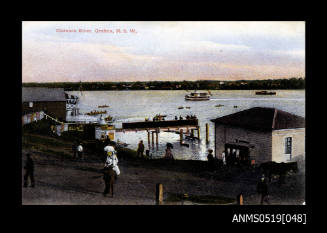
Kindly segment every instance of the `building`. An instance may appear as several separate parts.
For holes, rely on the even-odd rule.
[[[268,108],[256,107],[218,118],[210,121],[215,122],[215,154],[218,159],[222,159],[222,153],[224,150],[226,156],[235,153],[237,157],[250,162],[260,163],[269,161],[282,162],[288,162],[293,160],[297,156],[305,156],[305,118],[290,113],[273,108]]]
[[[58,120],[64,121],[66,118],[66,100],[65,93],[63,88],[51,88],[29,87],[22,87],[22,111],[23,115],[30,113],[36,112],[43,111],[52,117],[58,118]]]

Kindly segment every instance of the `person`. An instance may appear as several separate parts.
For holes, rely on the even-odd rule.
[[[223,151],[222,154],[222,160],[224,165],[226,165],[226,160],[225,151]]]
[[[73,156],[73,158],[76,158],[77,152],[77,144],[75,141],[72,146]]]
[[[30,154],[27,154],[27,158],[24,168],[26,171],[24,177],[24,187],[27,187],[28,179],[29,177],[31,182],[31,187],[35,187],[34,174],[34,163],[33,159],[32,159]]]
[[[173,160],[174,159],[171,149],[172,147],[170,143],[167,143],[167,147],[165,151],[165,154],[164,158],[167,159],[172,159]]]
[[[118,159],[116,155],[117,153],[114,147],[112,146],[107,146],[107,156],[105,164],[105,167],[112,167],[116,174],[115,177],[116,180],[117,178],[117,176],[120,175],[120,171],[118,165]]]
[[[109,145],[111,141],[109,135],[106,135],[105,141],[104,141],[106,145]]]
[[[179,120],[183,120],[183,117],[181,116],[180,115]]]
[[[175,116],[175,120],[178,120],[178,118],[179,117]]]
[[[140,157],[138,156],[143,157],[144,147],[143,140],[141,140],[138,145],[137,153],[137,157]]]
[[[117,181],[117,175],[121,174],[118,166],[118,159],[116,155],[116,151],[114,147],[112,146],[108,146],[104,148],[107,152],[107,157],[104,168],[103,173],[104,173],[103,177],[105,184],[105,188],[103,194],[105,197],[108,193],[112,196],[110,197],[113,197],[114,191],[114,183],[116,179]]]
[[[257,192],[262,195],[261,196],[260,204],[263,205],[264,202],[267,202],[265,203],[270,204],[269,200],[269,196],[268,187],[264,174],[263,174],[260,180],[257,185]]]
[[[208,161],[208,170],[210,171],[214,170],[214,157],[212,153],[214,152],[212,151],[214,150],[210,149],[209,148],[207,157]]]
[[[83,155],[83,150],[82,143],[79,143],[78,147],[77,145],[77,153],[79,158],[82,159]]]

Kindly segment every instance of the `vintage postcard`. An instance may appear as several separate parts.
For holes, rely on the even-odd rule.
[[[22,205],[305,205],[305,21],[95,21],[22,21]]]

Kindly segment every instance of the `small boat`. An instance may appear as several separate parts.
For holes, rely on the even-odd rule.
[[[254,93],[257,95],[276,95],[276,92],[270,91],[258,91]]]
[[[98,108],[106,108],[110,106],[107,105],[102,105],[98,106]]]
[[[212,96],[208,93],[204,92],[195,92],[197,91],[193,92],[189,94],[185,95],[185,100],[199,101],[210,100],[210,96]]]
[[[215,105],[215,107],[220,107],[225,106],[221,104],[217,104],[219,105]]]
[[[86,113],[86,115],[90,115],[90,116],[94,115],[105,114],[107,113],[106,109],[105,111],[92,111],[88,113]]]
[[[238,106],[234,105],[234,108],[238,108]]]
[[[192,108],[188,106],[184,108],[189,109]]]
[[[178,109],[185,109],[183,108],[185,107],[182,106],[178,107]]]

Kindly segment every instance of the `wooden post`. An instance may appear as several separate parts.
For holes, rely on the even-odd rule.
[[[206,143],[209,143],[209,125],[210,124],[206,123]]]
[[[180,144],[184,143],[183,142],[183,129],[180,129]]]
[[[194,135],[194,129],[191,129],[191,136],[193,139]]]
[[[237,198],[237,202],[239,205],[243,205],[243,197],[242,193],[238,195]]]
[[[154,147],[154,130],[152,133],[152,147]]]
[[[158,136],[159,134],[157,130],[156,132],[156,145],[158,148],[158,140],[159,140]]]
[[[156,187],[156,203],[157,205],[161,205],[163,202],[163,185],[161,184],[157,184]]]
[[[200,141],[200,126],[197,127],[198,138]]]
[[[147,131],[148,135],[148,145],[150,149],[150,131]]]

